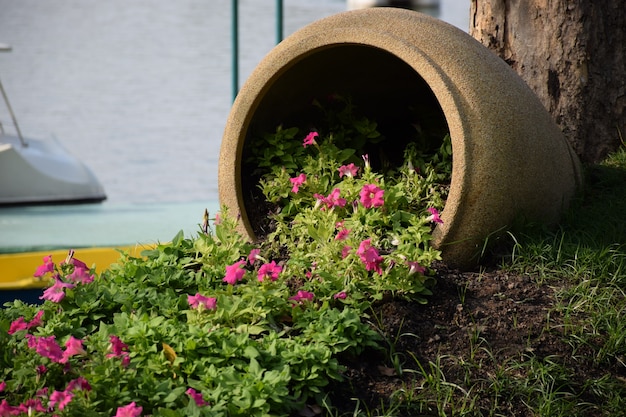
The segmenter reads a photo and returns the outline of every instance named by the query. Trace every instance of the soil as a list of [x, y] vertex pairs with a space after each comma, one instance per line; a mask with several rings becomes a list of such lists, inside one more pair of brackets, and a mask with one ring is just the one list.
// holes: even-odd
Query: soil
[[[548, 358], [570, 368], [574, 374], [570, 380], [583, 381], [610, 373], [623, 372], [616, 369], [603, 369], [591, 359], [594, 355], [588, 347], [577, 346], [575, 351], [562, 335], [562, 318], [555, 309], [554, 287], [538, 284], [532, 276], [507, 272], [497, 268], [475, 272], [461, 272], [437, 265], [437, 283], [427, 304], [420, 304], [396, 299], [377, 306], [372, 311], [379, 319], [371, 319], [390, 341], [396, 340], [395, 349], [406, 369], [419, 370], [419, 366], [428, 371], [430, 364], [439, 363], [447, 382], [474, 393], [486, 392], [478, 397], [478, 407], [489, 415], [488, 410], [497, 409], [499, 415], [518, 416], [535, 416], [521, 398], [499, 399], [499, 404], [493, 404], [494, 396], [489, 390], [489, 381], [514, 361]], [[418, 390], [426, 384], [423, 376], [418, 372], [404, 372], [398, 376], [385, 352], [367, 352], [357, 358], [342, 360], [346, 367], [345, 380], [331, 385], [333, 406], [351, 416], [358, 400], [361, 409], [375, 410], [389, 404], [390, 397], [401, 390], [411, 386]], [[437, 415], [434, 398], [426, 398], [418, 415]], [[580, 400], [594, 403], [593, 393], [582, 391]], [[398, 416], [416, 416], [414, 408], [393, 413]], [[463, 395], [460, 389], [455, 391], [459, 397]], [[451, 410], [447, 410], [445, 415], [453, 415]], [[519, 368], [518, 377], [525, 371]]]

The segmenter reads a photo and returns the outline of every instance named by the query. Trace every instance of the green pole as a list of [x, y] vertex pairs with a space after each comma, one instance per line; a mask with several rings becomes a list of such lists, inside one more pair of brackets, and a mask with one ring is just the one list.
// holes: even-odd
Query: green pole
[[276, 42], [277, 44], [281, 42], [283, 38], [283, 0], [276, 0]]
[[239, 70], [238, 57], [238, 0], [232, 0], [231, 17], [231, 28], [232, 50], [232, 96], [233, 102], [238, 94], [238, 77], [239, 79], [238, 70]]

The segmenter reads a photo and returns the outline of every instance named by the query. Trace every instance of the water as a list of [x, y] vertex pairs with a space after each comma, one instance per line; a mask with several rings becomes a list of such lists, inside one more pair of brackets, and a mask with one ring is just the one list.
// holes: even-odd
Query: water
[[[104, 209], [137, 204], [196, 204], [200, 207], [217, 204], [217, 163], [221, 138], [232, 100], [231, 79], [230, 0], [0, 0], [0, 42], [12, 45], [14, 51], [0, 54], [0, 73], [25, 137], [54, 137], [91, 168], [103, 184], [108, 196]], [[240, 0], [239, 5], [240, 39], [240, 80], [241, 84], [275, 43], [275, 0]], [[284, 0], [285, 36], [313, 21], [346, 10], [345, 0]], [[4, 211], [0, 215], [0, 245], [22, 231], [25, 224], [40, 228], [30, 217], [22, 218], [23, 210]], [[439, 17], [466, 30], [468, 24], [469, 0], [443, 0]], [[0, 108], [0, 117], [7, 122], [6, 112]], [[188, 221], [195, 229], [198, 220]]]
[[[221, 137], [232, 100], [231, 83], [230, 1], [226, 0], [107, 0], [0, 0], [0, 41], [13, 45], [13, 52], [0, 54], [0, 73], [25, 136], [45, 138], [54, 136], [90, 167], [102, 182], [111, 202], [179, 202], [217, 199], [217, 160]], [[261, 59], [275, 45], [275, 2], [271, 0], [242, 0], [239, 5], [240, 25], [240, 79], [242, 83]], [[285, 36], [315, 20], [345, 10], [345, 0], [284, 0]], [[469, 4], [458, 0], [451, 0], [442, 4], [442, 18], [466, 28]]]

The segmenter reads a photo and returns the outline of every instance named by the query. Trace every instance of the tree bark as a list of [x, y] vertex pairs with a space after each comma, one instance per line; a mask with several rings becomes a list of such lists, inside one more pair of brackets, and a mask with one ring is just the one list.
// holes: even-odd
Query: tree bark
[[470, 34], [505, 60], [526, 82], [533, 89], [559, 126], [577, 154], [586, 162], [597, 162], [626, 141], [626, 3], [622, 0], [471, 0], [470, 17]]

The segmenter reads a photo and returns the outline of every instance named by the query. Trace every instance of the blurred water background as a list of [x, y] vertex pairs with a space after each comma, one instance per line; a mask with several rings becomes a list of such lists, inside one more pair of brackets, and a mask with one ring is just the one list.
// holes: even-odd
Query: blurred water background
[[[25, 136], [44, 139], [54, 137], [91, 168], [104, 186], [109, 199], [100, 205], [0, 209], [0, 251], [10, 248], [33, 248], [50, 246], [131, 243], [144, 239], [170, 239], [177, 230], [196, 231], [204, 206], [217, 211], [217, 164], [221, 137], [232, 100], [231, 77], [231, 0], [0, 0], [0, 43], [10, 44], [14, 51], [0, 54], [0, 75]], [[275, 0], [240, 0], [239, 4], [240, 80], [241, 85], [260, 60], [275, 44]], [[346, 0], [284, 0], [284, 33], [285, 37], [314, 20], [346, 10]], [[442, 0], [440, 8], [429, 13], [468, 31], [469, 0]], [[99, 229], [108, 230], [106, 237], [99, 236]], [[6, 121], [7, 117], [2, 107], [0, 117]], [[83, 233], [69, 232], [78, 227]]]

